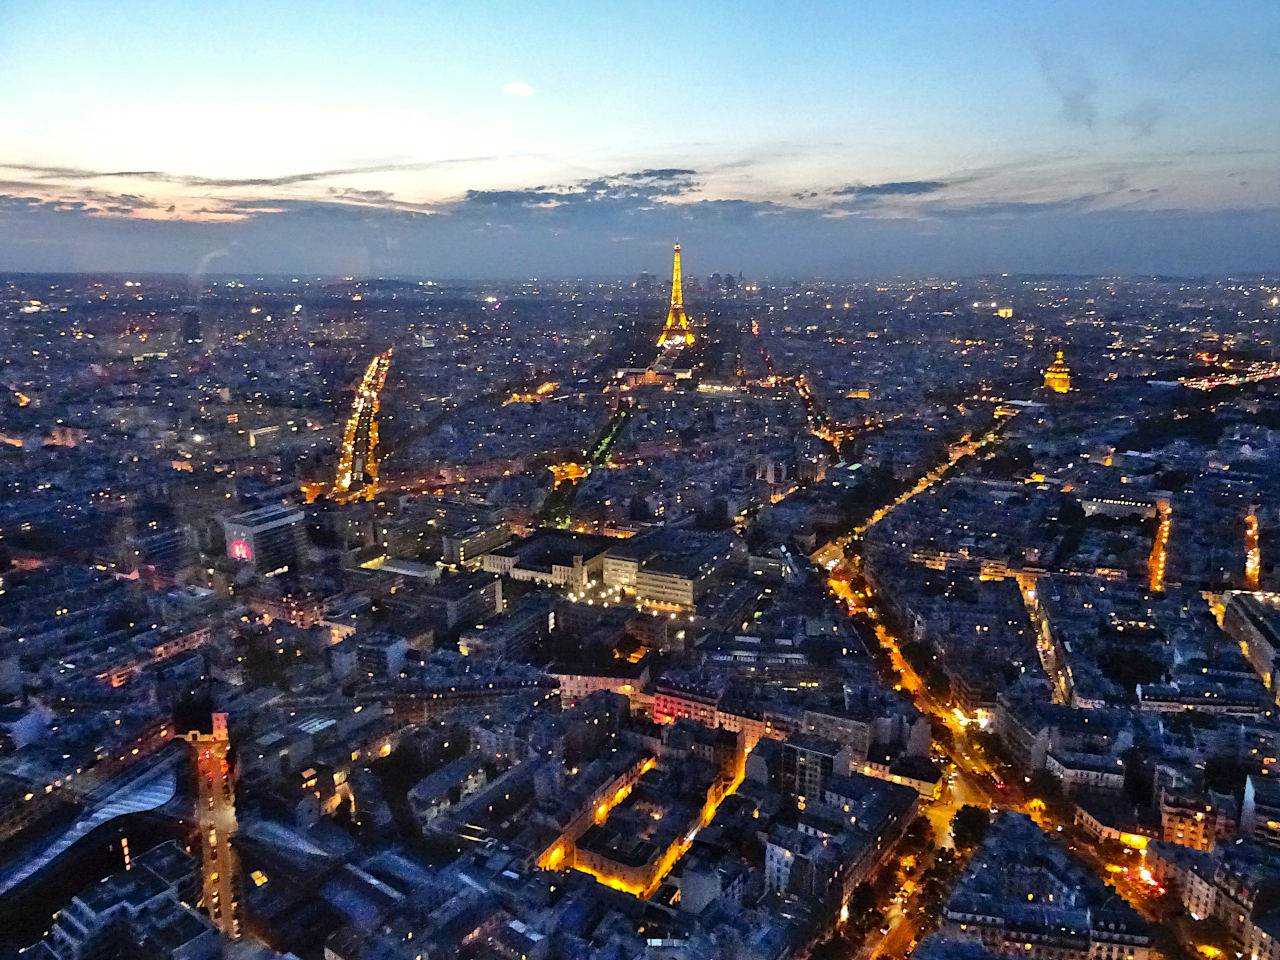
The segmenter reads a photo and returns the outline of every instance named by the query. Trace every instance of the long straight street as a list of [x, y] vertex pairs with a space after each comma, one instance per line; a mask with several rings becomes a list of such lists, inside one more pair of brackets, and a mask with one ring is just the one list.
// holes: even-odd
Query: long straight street
[[[923, 813], [932, 826], [938, 847], [953, 846], [949, 825], [956, 811], [966, 805], [1023, 812], [1048, 832], [1053, 833], [1151, 923], [1159, 920], [1154, 904], [1159, 889], [1141, 877], [1140, 853], [1134, 854], [1135, 864], [1107, 863], [1071, 819], [1057, 813], [1041, 799], [1028, 795], [1025, 780], [1012, 776], [970, 735], [977, 722], [965, 716], [950, 700], [934, 690], [903, 656], [900, 640], [887, 625], [872, 588], [862, 573], [861, 558], [848, 559], [846, 546], [889, 515], [898, 506], [928, 490], [948, 476], [959, 461], [999, 440], [1000, 432], [995, 429], [979, 439], [968, 439], [952, 447], [947, 460], [923, 476], [908, 490], [876, 510], [850, 534], [832, 540], [810, 555], [814, 562], [828, 571], [828, 589], [860, 626], [865, 643], [877, 645], [888, 657], [894, 674], [884, 680], [909, 695], [918, 708], [949, 732], [948, 737], [933, 740], [935, 755], [946, 759], [948, 772], [939, 797], [924, 804]], [[904, 957], [934, 919], [912, 915], [910, 895], [893, 903], [888, 918], [888, 933], [872, 935], [856, 960]], [[1070, 677], [1064, 666], [1057, 663], [1044, 617], [1031, 616], [1038, 632], [1037, 646], [1049, 674], [1055, 681], [1055, 701], [1069, 700]], [[1033, 580], [1022, 584], [1028, 608], [1036, 607]]]

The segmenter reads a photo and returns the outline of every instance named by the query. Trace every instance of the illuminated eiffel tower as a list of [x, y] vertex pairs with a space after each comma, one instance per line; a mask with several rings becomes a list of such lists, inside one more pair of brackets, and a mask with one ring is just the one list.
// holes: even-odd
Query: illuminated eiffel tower
[[683, 305], [680, 243], [674, 245], [674, 260], [671, 299], [669, 310], [663, 330], [657, 342], [659, 347], [668, 348], [676, 348], [691, 345], [695, 339], [690, 329], [688, 318]]

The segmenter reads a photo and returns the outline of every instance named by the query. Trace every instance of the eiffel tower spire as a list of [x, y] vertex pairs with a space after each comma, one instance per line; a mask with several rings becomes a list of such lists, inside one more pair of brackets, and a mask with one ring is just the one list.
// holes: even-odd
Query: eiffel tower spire
[[674, 348], [692, 344], [694, 340], [683, 305], [680, 243], [674, 245], [674, 258], [671, 300], [669, 310], [663, 330], [658, 340], [658, 347]]

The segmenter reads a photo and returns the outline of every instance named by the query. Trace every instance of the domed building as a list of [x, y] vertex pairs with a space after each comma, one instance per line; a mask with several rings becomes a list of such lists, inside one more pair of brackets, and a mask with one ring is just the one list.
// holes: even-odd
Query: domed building
[[1067, 393], [1070, 389], [1070, 370], [1064, 359], [1063, 351], [1058, 350], [1055, 361], [1045, 370], [1044, 387], [1056, 393]]

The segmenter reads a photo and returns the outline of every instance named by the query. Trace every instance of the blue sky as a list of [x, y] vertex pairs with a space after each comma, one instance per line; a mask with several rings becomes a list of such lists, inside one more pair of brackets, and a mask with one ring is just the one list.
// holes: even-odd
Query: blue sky
[[692, 271], [841, 276], [1040, 270], [1089, 272], [1273, 270], [1280, 233], [1280, 7], [1275, 2], [1058, 2], [632, 3], [81, 3], [0, 3], [0, 269], [187, 270], [216, 250], [221, 269], [456, 276], [591, 275], [660, 268], [672, 236], [682, 236]]

